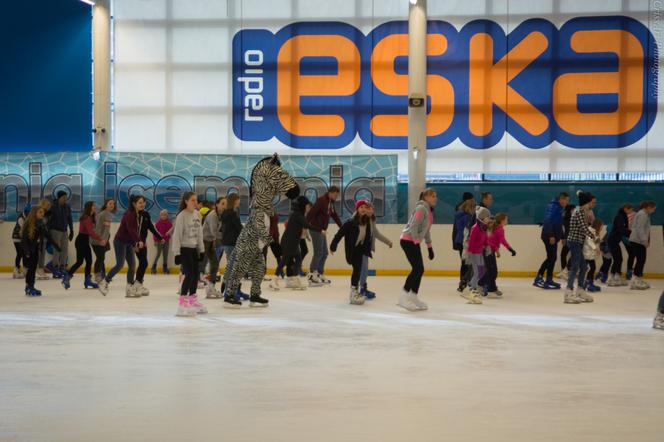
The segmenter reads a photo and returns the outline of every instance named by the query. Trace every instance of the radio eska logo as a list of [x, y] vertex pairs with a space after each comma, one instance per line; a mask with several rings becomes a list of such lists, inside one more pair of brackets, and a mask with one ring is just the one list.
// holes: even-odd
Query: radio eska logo
[[[621, 16], [574, 18], [558, 29], [543, 18], [526, 20], [508, 34], [496, 23], [486, 20], [471, 21], [459, 30], [444, 21], [428, 22], [427, 115], [428, 148], [440, 148], [457, 139], [472, 149], [490, 148], [500, 141], [506, 131], [527, 148], [540, 148], [555, 142], [574, 148], [617, 148], [629, 145], [642, 138], [652, 126], [656, 115], [658, 71], [656, 41], [646, 26], [633, 19]], [[275, 34], [267, 30], [242, 30], [235, 35], [233, 42], [233, 129], [238, 138], [248, 141], [265, 141], [274, 137], [288, 146], [304, 149], [336, 149], [349, 145], [358, 134], [366, 145], [379, 149], [405, 149], [407, 145], [407, 21], [381, 24], [366, 36], [353, 26], [338, 22], [304, 22], [288, 25]]]

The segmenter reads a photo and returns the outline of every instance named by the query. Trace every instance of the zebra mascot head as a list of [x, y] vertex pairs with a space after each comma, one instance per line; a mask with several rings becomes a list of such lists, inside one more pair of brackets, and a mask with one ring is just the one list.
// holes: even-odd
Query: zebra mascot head
[[273, 156], [264, 158], [258, 162], [252, 171], [250, 183], [250, 189], [251, 207], [255, 209], [271, 210], [274, 197], [279, 194], [285, 194], [287, 198], [292, 199], [296, 198], [300, 194], [300, 189], [294, 178], [287, 172], [282, 167], [280, 159], [276, 152]]

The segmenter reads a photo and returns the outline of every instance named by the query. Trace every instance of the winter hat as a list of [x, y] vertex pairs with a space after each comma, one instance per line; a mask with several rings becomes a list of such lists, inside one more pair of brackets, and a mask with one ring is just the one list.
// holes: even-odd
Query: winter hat
[[27, 203], [24, 207], [23, 211], [24, 215], [28, 215], [32, 208], [32, 204], [31, 203]]
[[464, 192], [462, 197], [462, 201], [466, 201], [474, 198], [473, 194], [469, 192]]
[[59, 190], [61, 191], [58, 191], [56, 195], [57, 199], [61, 198], [63, 196], [67, 196], [67, 193], [65, 191]]
[[582, 191], [583, 190], [579, 190], [578, 192], [577, 190], [577, 195], [579, 203], [579, 206], [583, 206], [591, 202], [594, 197], [591, 193]]
[[362, 206], [370, 206], [370, 203], [365, 200], [361, 199], [362, 200], [358, 200], [355, 205], [355, 210], [357, 210]]
[[200, 215], [202, 216], [206, 216], [210, 211], [211, 210], [207, 207], [202, 207], [199, 211]]
[[485, 207], [479, 207], [479, 209], [477, 209], [476, 215], [479, 220], [483, 220], [487, 218], [491, 215], [489, 210]]

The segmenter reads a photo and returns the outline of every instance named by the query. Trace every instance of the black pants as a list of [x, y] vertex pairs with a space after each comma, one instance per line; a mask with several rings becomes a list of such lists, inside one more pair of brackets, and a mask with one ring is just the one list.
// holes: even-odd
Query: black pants
[[351, 277], [351, 287], [358, 287], [359, 282], [362, 269], [362, 265], [363, 259], [364, 254], [361, 249], [355, 248], [351, 257], [352, 274]]
[[611, 258], [608, 258], [603, 256], [602, 259], [602, 264], [600, 268], [599, 272], [605, 275], [608, 275], [613, 261]]
[[96, 245], [92, 245], [92, 248], [95, 255], [95, 260], [93, 270], [94, 268], [94, 273], [102, 273], [105, 269], [105, 255], [107, 251], [107, 246]]
[[283, 255], [280, 261], [281, 265], [278, 269], [283, 272], [282, 270], [285, 265], [286, 268], [286, 275], [289, 277], [298, 276], [301, 268], [302, 258], [300, 254], [294, 255]]
[[620, 275], [622, 266], [623, 258], [622, 249], [619, 241], [615, 242], [609, 242], [609, 247], [613, 260], [611, 268], [611, 274], [616, 274]]
[[144, 276], [146, 272], [148, 266], [147, 245], [142, 248], [137, 250], [136, 254], [138, 261], [138, 265], [137, 267], [135, 280], [142, 284], [144, 280]]
[[490, 255], [484, 257], [485, 272], [478, 282], [478, 285], [482, 286], [489, 292], [493, 292], [497, 291], [497, 287], [496, 282], [498, 270], [497, 267], [497, 261], [495, 253], [491, 253]]
[[[279, 265], [282, 256], [282, 252], [281, 247], [279, 243], [275, 241], [270, 243], [269, 247], [273, 254], [277, 262], [277, 266], [275, 272], [275, 276], [279, 276], [284, 274], [281, 272], [281, 268]], [[267, 254], [268, 246], [263, 247], [263, 254], [266, 261], [267, 261]]]
[[586, 259], [586, 264], [588, 268], [588, 271], [586, 277], [586, 281], [594, 281], [594, 279], [596, 268], [596, 263], [594, 259], [590, 260]]
[[184, 275], [184, 278], [182, 282], [180, 294], [183, 296], [196, 294], [199, 275], [199, 271], [198, 250], [195, 248], [188, 248], [182, 247], [180, 250], [180, 255], [182, 271]]
[[567, 268], [569, 252], [569, 248], [567, 244], [567, 242], [566, 241], [561, 250], [560, 258], [561, 264], [561, 270], [563, 270]]
[[27, 261], [25, 257], [24, 256], [23, 249], [20, 243], [14, 242], [14, 244], [16, 251], [15, 264], [15, 268], [19, 268], [21, 264], [21, 260], [23, 262], [23, 266], [27, 268]]
[[630, 248], [635, 259], [636, 263], [634, 267], [634, 274], [638, 277], [643, 277], [643, 272], [647, 256], [647, 250], [645, 246], [638, 243], [630, 242]]
[[634, 270], [634, 265], [636, 257], [634, 250], [632, 246], [633, 243], [630, 242], [628, 246], [626, 247], [628, 256], [627, 259], [627, 271], [631, 271]]
[[460, 281], [459, 286], [466, 286], [472, 277], [472, 266], [465, 263], [462, 257], [463, 253], [461, 250], [458, 250], [461, 262], [460, 267]]
[[[411, 266], [411, 271], [405, 280], [404, 290], [408, 291], [412, 291], [416, 294], [418, 293], [421, 281], [424, 271], [423, 260], [420, 246], [415, 244], [411, 241], [401, 240], [400, 243]], [[359, 280], [359, 272], [358, 274], [358, 282]]]
[[658, 312], [662, 314], [664, 314], [664, 292], [663, 292], [660, 297], [658, 304]]
[[213, 241], [204, 241], [205, 252], [205, 256], [209, 265], [208, 280], [210, 283], [215, 284], [219, 279], [218, 275], [219, 267], [219, 258], [217, 258], [215, 242]]
[[38, 266], [39, 258], [38, 252], [35, 248], [34, 252], [28, 257], [24, 259], [24, 264], [27, 270], [26, 275], [26, 285], [29, 287], [34, 287], [35, 282], [36, 270]]
[[79, 233], [75, 241], [76, 257], [76, 261], [70, 268], [68, 272], [70, 276], [73, 276], [80, 266], [85, 262], [85, 275], [90, 277], [92, 265], [92, 251], [91, 251], [89, 235], [85, 234]]
[[[541, 265], [538, 272], [538, 276], [543, 276], [546, 272], [546, 280], [552, 280], [555, 265], [557, 256], [557, 242], [554, 244], [550, 244], [549, 240], [543, 240], [547, 256]], [[562, 260], [562, 253], [561, 255], [561, 262]]]

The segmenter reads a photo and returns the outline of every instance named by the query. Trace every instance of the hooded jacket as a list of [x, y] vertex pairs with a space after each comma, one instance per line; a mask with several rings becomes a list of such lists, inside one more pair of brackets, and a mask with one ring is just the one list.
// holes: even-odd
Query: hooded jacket
[[564, 209], [558, 199], [554, 198], [549, 203], [545, 212], [544, 218], [542, 225], [541, 238], [547, 242], [550, 238], [555, 238], [556, 242], [564, 239]]

